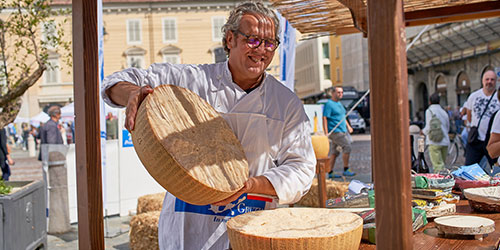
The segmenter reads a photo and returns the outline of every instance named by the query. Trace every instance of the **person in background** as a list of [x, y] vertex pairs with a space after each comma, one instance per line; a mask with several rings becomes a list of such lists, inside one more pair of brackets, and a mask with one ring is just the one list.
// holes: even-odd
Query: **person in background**
[[[61, 117], [61, 110], [59, 106], [53, 106], [48, 109], [48, 113], [50, 118], [40, 129], [40, 145], [47, 144], [64, 144], [62, 136], [59, 127], [59, 121]], [[42, 153], [43, 145], [40, 148], [39, 160], [42, 160]]]
[[118, 121], [113, 115], [111, 112], [109, 112], [106, 118], [106, 128], [107, 140], [116, 139], [118, 138]]
[[[430, 105], [425, 113], [425, 126], [422, 132], [426, 135], [426, 144], [429, 145], [429, 151], [431, 160], [433, 167], [433, 172], [437, 173], [444, 169], [446, 157], [447, 157], [447, 150], [450, 143], [448, 134], [450, 123], [448, 112], [443, 109], [439, 104], [440, 100], [438, 93], [433, 93], [429, 99]], [[436, 141], [431, 134], [433, 129], [440, 129], [442, 134], [441, 140]], [[436, 128], [432, 128], [432, 121], [434, 115], [439, 120], [440, 126]]]
[[[163, 250], [168, 249], [229, 249], [229, 242], [227, 232], [223, 231], [225, 221], [236, 213], [243, 213], [251, 209], [274, 209], [278, 204], [292, 204], [298, 201], [306, 194], [310, 187], [315, 174], [316, 161], [310, 135], [312, 131], [302, 103], [296, 95], [266, 71], [273, 58], [279, 43], [279, 21], [274, 11], [268, 8], [261, 2], [242, 2], [232, 11], [222, 29], [222, 43], [228, 55], [228, 60], [220, 63], [198, 65], [186, 64], [154, 63], [147, 70], [132, 68], [112, 74], [104, 79], [101, 91], [104, 101], [112, 107], [126, 107], [125, 127], [130, 131], [134, 130], [138, 107], [147, 95], [153, 92], [153, 88], [162, 84], [172, 84], [189, 89], [204, 99], [222, 115], [240, 141], [247, 157], [249, 165], [249, 178], [238, 192], [229, 198], [207, 206], [199, 206], [187, 203], [166, 192], [158, 225], [159, 248]], [[247, 207], [249, 199], [246, 193], [264, 194], [274, 197], [257, 208]], [[226, 215], [214, 211], [223, 211], [232, 207], [239, 208]]]
[[461, 133], [463, 124], [462, 125], [462, 121], [460, 113], [460, 107], [456, 106], [452, 113], [452, 120], [455, 125], [456, 133], [459, 134]]
[[469, 125], [468, 126], [467, 111], [466, 107], [467, 105], [467, 100], [460, 109], [460, 114], [463, 126], [461, 132], [461, 137], [462, 143], [464, 146], [464, 157], [465, 155], [465, 148], [466, 150], [468, 132], [467, 128]]
[[475, 163], [479, 164], [482, 158], [486, 156], [490, 165], [494, 165], [494, 160], [489, 157], [486, 147], [488, 142], [485, 142], [486, 134], [489, 122], [493, 113], [500, 109], [500, 103], [496, 95], [494, 95], [496, 88], [496, 82], [497, 78], [495, 72], [490, 69], [483, 74], [482, 81], [483, 88], [476, 91], [471, 94], [468, 99], [466, 108], [467, 110], [468, 128], [474, 126], [478, 126], [478, 138], [471, 143], [467, 143], [465, 165], [470, 165]]
[[27, 150], [28, 148], [28, 139], [30, 131], [30, 127], [29, 127], [28, 123], [23, 122], [21, 128], [22, 126], [22, 130], [23, 146], [23, 150]]
[[[493, 158], [498, 158], [498, 161], [495, 163], [496, 167], [492, 167], [493, 172], [492, 175], [498, 174], [500, 171], [499, 162], [500, 164], [500, 111], [497, 111], [497, 112], [493, 119], [494, 119], [491, 127], [491, 131], [489, 140], [487, 146], [487, 150], [490, 157], [490, 158], [495, 159]], [[500, 101], [500, 91], [497, 90], [497, 97]]]
[[329, 178], [339, 178], [342, 176], [334, 174], [335, 161], [340, 153], [337, 149], [337, 147], [341, 147], [343, 156], [342, 157], [344, 166], [343, 175], [351, 177], [356, 174], [349, 169], [349, 161], [351, 149], [351, 142], [348, 136], [353, 130], [350, 125], [346, 121], [346, 110], [340, 100], [343, 96], [343, 87], [337, 86], [333, 88], [331, 95], [331, 99], [325, 103], [323, 111], [323, 127], [327, 129], [326, 133], [329, 134], [330, 144], [330, 156], [331, 154], [330, 165]]
[[0, 168], [2, 172], [2, 180], [7, 181], [8, 181], [11, 174], [9, 165], [14, 165], [15, 163], [13, 159], [11, 158], [9, 145], [7, 143], [7, 136], [5, 128], [1, 128], [3, 129], [0, 129]]

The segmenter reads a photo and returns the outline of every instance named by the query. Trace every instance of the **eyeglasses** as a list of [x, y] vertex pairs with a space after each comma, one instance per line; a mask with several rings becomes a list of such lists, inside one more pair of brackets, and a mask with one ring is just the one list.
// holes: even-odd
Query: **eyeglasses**
[[272, 52], [276, 50], [279, 45], [279, 41], [272, 39], [274, 40], [265, 39], [261, 39], [256, 36], [253, 35], [249, 35], [245, 34], [238, 30], [236, 30], [237, 33], [243, 35], [246, 39], [247, 46], [252, 49], [255, 49], [259, 47], [262, 43], [264, 43], [264, 47], [267, 51]]

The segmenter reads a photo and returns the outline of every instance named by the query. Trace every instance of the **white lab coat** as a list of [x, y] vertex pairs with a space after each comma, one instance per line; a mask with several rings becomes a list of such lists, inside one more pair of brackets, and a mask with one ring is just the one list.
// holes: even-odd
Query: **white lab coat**
[[276, 203], [287, 204], [297, 202], [310, 188], [315, 172], [316, 161], [311, 143], [309, 122], [302, 105], [297, 96], [272, 76], [267, 74], [260, 86], [248, 94], [233, 82], [227, 62], [215, 64], [194, 65], [153, 64], [146, 70], [132, 68], [112, 74], [104, 79], [102, 90], [103, 99], [111, 106], [118, 107], [105, 94], [106, 89], [121, 81], [131, 82], [140, 86], [148, 85], [155, 87], [161, 84], [171, 84], [190, 89], [211, 104], [226, 120], [242, 144], [249, 163], [249, 176], [263, 175], [270, 181], [277, 193], [277, 199], [264, 202], [259, 198], [243, 197], [225, 207], [209, 206], [196, 206], [185, 203], [167, 192], [164, 202], [159, 224], [159, 241], [161, 249], [202, 249], [209, 240], [214, 243], [211, 249], [228, 249], [227, 235], [224, 231], [225, 223], [231, 216], [250, 211], [275, 207]]

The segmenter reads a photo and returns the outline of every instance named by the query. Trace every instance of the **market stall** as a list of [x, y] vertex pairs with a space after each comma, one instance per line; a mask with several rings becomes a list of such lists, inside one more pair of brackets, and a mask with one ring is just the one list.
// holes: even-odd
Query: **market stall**
[[[313, 36], [331, 34], [344, 34], [360, 30], [368, 37], [370, 52], [370, 77], [372, 125], [372, 162], [376, 196], [377, 217], [377, 246], [381, 249], [411, 249], [428, 236], [417, 234], [413, 237], [410, 204], [411, 197], [410, 178], [410, 152], [408, 128], [408, 104], [407, 77], [404, 27], [407, 26], [496, 16], [500, 16], [500, 2], [473, 0], [440, 1], [430, 0], [385, 1], [341, 0], [337, 1], [319, 0], [271, 0], [276, 8], [301, 32]], [[77, 149], [80, 153], [77, 157], [78, 180], [79, 234], [79, 246], [83, 249], [104, 249], [102, 206], [101, 169], [94, 166], [101, 166], [99, 145], [100, 141], [98, 116], [99, 104], [97, 49], [97, 1], [80, 1], [73, 1], [75, 104], [76, 118], [81, 126], [77, 128]]]

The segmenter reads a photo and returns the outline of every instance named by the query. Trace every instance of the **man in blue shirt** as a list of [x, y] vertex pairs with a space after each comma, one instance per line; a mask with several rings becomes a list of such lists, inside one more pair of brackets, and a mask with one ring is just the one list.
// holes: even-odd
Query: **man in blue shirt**
[[333, 130], [333, 131], [329, 136], [330, 141], [331, 167], [329, 174], [329, 178], [340, 178], [341, 176], [333, 174], [336, 159], [340, 152], [337, 148], [341, 146], [343, 155], [344, 170], [343, 175], [346, 176], [354, 176], [355, 174], [349, 168], [349, 160], [351, 149], [351, 142], [348, 138], [348, 133], [352, 133], [353, 129], [351, 127], [346, 121], [346, 111], [344, 107], [340, 102], [340, 100], [343, 96], [343, 88], [337, 85], [331, 92], [332, 98], [325, 103], [323, 111], [323, 127], [327, 129], [327, 133]]

